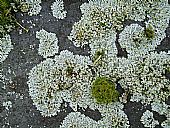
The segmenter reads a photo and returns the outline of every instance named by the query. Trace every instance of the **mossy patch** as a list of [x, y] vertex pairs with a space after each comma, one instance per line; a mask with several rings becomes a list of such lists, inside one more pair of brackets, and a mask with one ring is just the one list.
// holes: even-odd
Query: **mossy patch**
[[153, 39], [155, 36], [155, 32], [152, 26], [150, 24], [145, 30], [144, 32], [146, 37], [149, 39]]
[[105, 77], [99, 77], [95, 79], [92, 84], [92, 89], [91, 94], [92, 92], [92, 97], [94, 97], [96, 99], [97, 103], [103, 104], [107, 104], [118, 100], [119, 92], [115, 89], [115, 85], [109, 78]]
[[0, 0], [0, 37], [2, 37], [8, 33], [14, 28], [17, 26], [19, 26], [23, 29], [27, 31], [29, 30], [25, 29], [21, 24], [20, 25], [16, 18], [15, 15], [15, 14], [17, 11], [21, 11], [21, 8], [25, 5], [20, 3], [22, 2], [18, 2], [17, 0]]
[[99, 49], [101, 50], [97, 50], [94, 55], [92, 59], [93, 63], [96, 64], [101, 65], [102, 58], [105, 56], [105, 52], [104, 49]]

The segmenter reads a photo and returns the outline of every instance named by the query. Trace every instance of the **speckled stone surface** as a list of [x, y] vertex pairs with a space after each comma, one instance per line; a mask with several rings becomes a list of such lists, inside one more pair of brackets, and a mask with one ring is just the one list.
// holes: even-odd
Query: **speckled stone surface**
[[[82, 3], [86, 2], [86, 0], [64, 0], [65, 8], [67, 12], [67, 16], [65, 19], [57, 21], [55, 17], [53, 17], [50, 6], [54, 0], [42, 0], [42, 8], [41, 13], [37, 16], [33, 16], [31, 17], [26, 14], [22, 14], [18, 13], [17, 16], [18, 21], [25, 27], [29, 28], [29, 33], [24, 32], [21, 34], [19, 34], [20, 29], [11, 32], [11, 37], [14, 47], [14, 48], [10, 53], [8, 57], [0, 66], [3, 74], [6, 78], [4, 82], [0, 82], [0, 128], [45, 128], [43, 127], [52, 128], [58, 128], [64, 118], [69, 112], [73, 111], [70, 107], [67, 108], [56, 116], [52, 117], [42, 117], [39, 111], [37, 111], [28, 93], [28, 88], [27, 84], [28, 76], [29, 71], [36, 65], [43, 61], [42, 57], [38, 55], [38, 51], [37, 51], [39, 43], [38, 39], [35, 38], [35, 33], [41, 29], [45, 29], [46, 31], [56, 33], [59, 40], [59, 51], [66, 49], [70, 50], [75, 54], [88, 55], [89, 50], [88, 46], [83, 48], [77, 48], [69, 41], [67, 37], [71, 31], [73, 24], [79, 20], [81, 16], [80, 8], [79, 8]], [[143, 124], [139, 121], [142, 114], [146, 109], [151, 109], [150, 106], [143, 106], [142, 104], [129, 102], [125, 106], [124, 110], [128, 117], [132, 128], [143, 128]], [[170, 50], [170, 28], [166, 29], [167, 36], [162, 42], [160, 46], [158, 46], [157, 51], [165, 51]], [[80, 108], [79, 111], [95, 120], [99, 120], [100, 116], [99, 112], [88, 109], [84, 111]], [[2, 104], [6, 101], [12, 101], [12, 107], [7, 110]], [[164, 120], [165, 117], [155, 113], [155, 118], [160, 121]], [[121, 49], [119, 54], [121, 55]], [[159, 128], [162, 126], [157, 126]]]

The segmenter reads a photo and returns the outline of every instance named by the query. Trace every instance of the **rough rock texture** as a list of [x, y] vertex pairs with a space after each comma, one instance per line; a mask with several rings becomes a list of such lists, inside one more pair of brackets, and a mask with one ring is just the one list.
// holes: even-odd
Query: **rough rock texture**
[[[0, 69], [3, 69], [2, 73], [6, 76], [5, 83], [0, 81], [0, 128], [36, 128], [45, 128], [43, 127], [52, 128], [58, 128], [61, 122], [68, 113], [73, 110], [70, 108], [66, 108], [66, 112], [64, 111], [53, 117], [42, 117], [33, 104], [28, 93], [28, 88], [27, 83], [28, 77], [27, 75], [32, 68], [36, 65], [40, 63], [43, 59], [38, 53], [37, 49], [39, 44], [38, 39], [35, 38], [35, 32], [41, 30], [42, 28], [48, 31], [56, 34], [59, 40], [59, 51], [66, 49], [70, 50], [76, 54], [87, 55], [89, 48], [87, 47], [81, 49], [74, 46], [67, 38], [71, 30], [74, 23], [80, 19], [81, 15], [79, 7], [83, 2], [86, 2], [86, 0], [64, 0], [65, 8], [67, 12], [67, 16], [65, 19], [57, 21], [57, 20], [52, 14], [50, 6], [54, 0], [42, 0], [42, 9], [40, 15], [31, 17], [26, 14], [22, 15], [19, 12], [17, 15], [18, 20], [22, 23], [23, 26], [28, 27], [30, 31], [27, 33], [19, 34], [20, 29], [16, 30], [11, 33], [11, 38], [13, 42], [14, 48], [10, 53], [7, 59], [0, 65]], [[138, 103], [133, 103], [129, 102], [129, 103], [125, 105], [124, 111], [128, 116], [131, 126], [131, 128], [143, 128], [143, 125], [139, 121], [142, 114], [146, 109], [150, 109], [149, 106], [143, 106]], [[161, 46], [158, 46], [158, 51], [165, 50], [165, 51], [170, 50], [170, 27], [166, 31], [168, 37], [164, 39]], [[100, 114], [89, 109], [85, 111], [81, 110], [83, 114], [91, 115], [91, 117], [96, 120], [99, 120]], [[1, 104], [6, 101], [12, 101], [12, 107], [8, 110]], [[156, 119], [163, 118], [157, 114]]]

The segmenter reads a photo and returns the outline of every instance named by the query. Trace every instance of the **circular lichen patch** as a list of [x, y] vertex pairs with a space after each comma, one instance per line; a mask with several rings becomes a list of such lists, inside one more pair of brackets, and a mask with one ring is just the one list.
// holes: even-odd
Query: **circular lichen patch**
[[99, 77], [95, 79], [92, 84], [92, 97], [94, 97], [96, 99], [97, 103], [105, 104], [113, 102], [118, 100], [118, 98], [119, 94], [117, 90], [115, 90], [115, 85], [109, 78], [105, 77]]

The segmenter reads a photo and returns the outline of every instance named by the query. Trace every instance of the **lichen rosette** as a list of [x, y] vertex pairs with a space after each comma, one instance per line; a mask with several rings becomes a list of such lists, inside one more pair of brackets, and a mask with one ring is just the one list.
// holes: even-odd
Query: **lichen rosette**
[[[90, 70], [87, 66], [91, 64], [90, 58], [78, 55], [72, 55], [74, 54], [70, 52], [66, 50], [61, 52], [59, 56], [55, 56], [54, 60], [49, 58], [39, 64], [33, 68], [29, 74], [29, 79], [28, 83], [29, 87], [29, 93], [32, 99], [34, 104], [44, 117], [45, 116], [51, 116], [55, 115], [60, 111], [60, 107], [63, 101], [74, 103], [73, 107], [76, 106], [79, 99], [82, 95], [78, 95], [78, 93], [81, 94], [84, 90], [89, 85], [91, 73], [90, 74]], [[73, 90], [77, 88], [77, 91]]]

